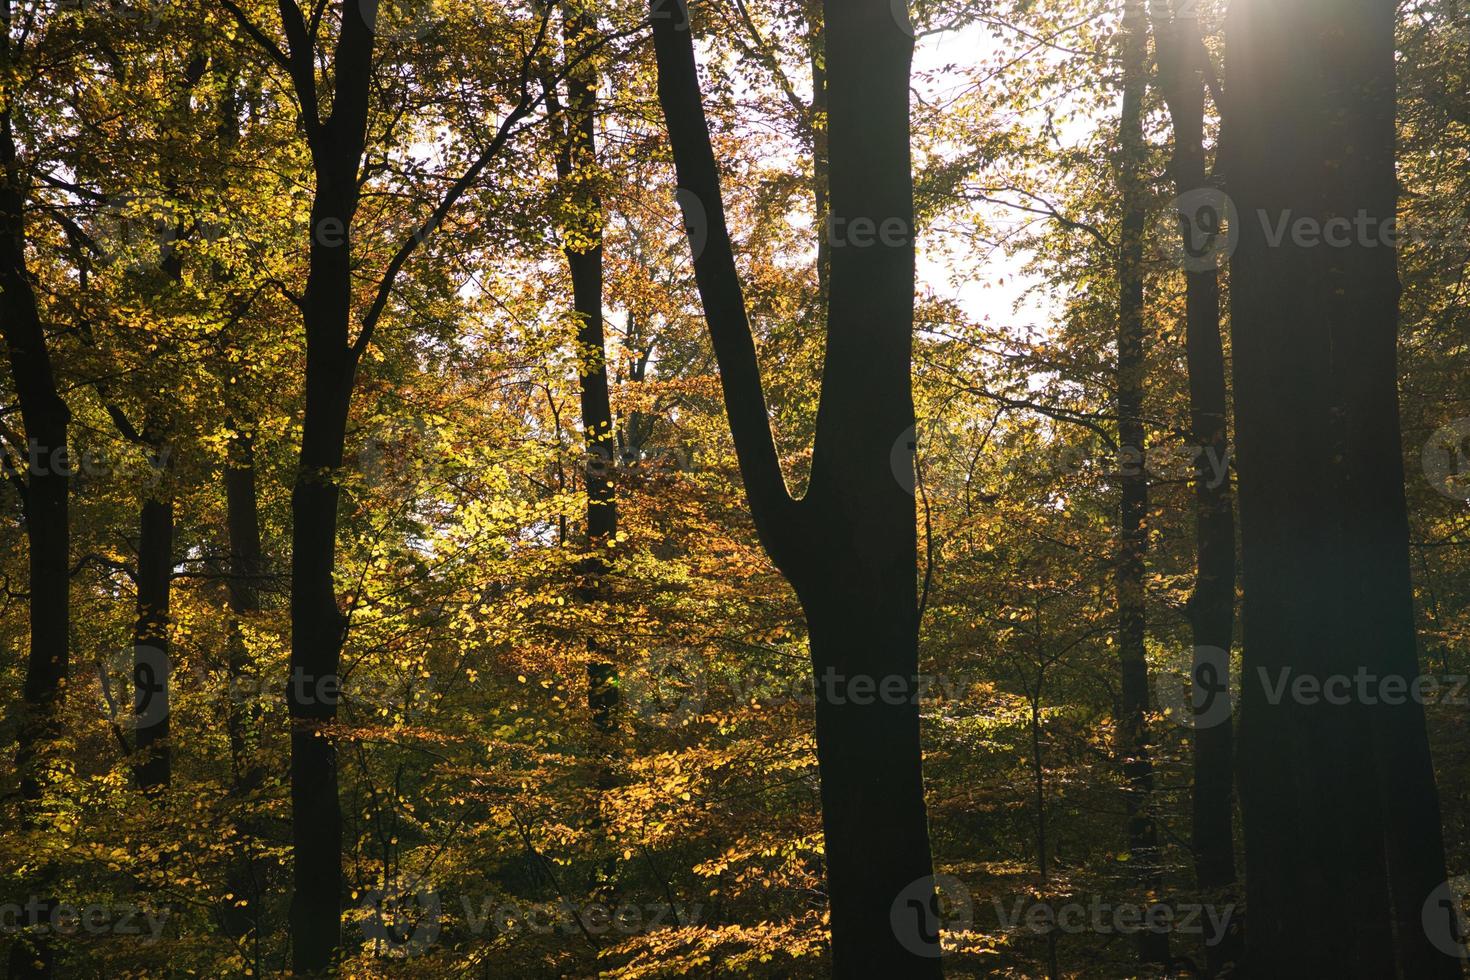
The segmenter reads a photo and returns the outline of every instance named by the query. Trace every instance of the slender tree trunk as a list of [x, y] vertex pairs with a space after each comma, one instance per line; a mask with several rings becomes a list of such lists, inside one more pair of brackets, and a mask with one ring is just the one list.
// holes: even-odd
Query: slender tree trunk
[[827, 72], [825, 61], [825, 47], [821, 0], [807, 0], [808, 42], [812, 81], [812, 95], [810, 116], [813, 147], [812, 189], [816, 226], [822, 232], [818, 235], [817, 266], [820, 299], [825, 303], [829, 294], [831, 247], [831, 236], [825, 233], [829, 219], [829, 183], [828, 162], [829, 154], [827, 116], [828, 111]]
[[[1118, 179], [1123, 209], [1118, 261], [1119, 305], [1117, 336], [1117, 395], [1119, 426], [1119, 478], [1121, 493], [1120, 547], [1116, 574], [1121, 680], [1117, 739], [1123, 766], [1129, 855], [1143, 899], [1151, 902], [1161, 887], [1162, 875], [1152, 803], [1154, 775], [1147, 723], [1149, 683], [1146, 653], [1146, 557], [1148, 545], [1148, 476], [1145, 464], [1146, 438], [1142, 413], [1145, 386], [1143, 244], [1147, 208], [1143, 175], [1145, 148], [1142, 119], [1147, 80], [1148, 34], [1143, 0], [1125, 0], [1123, 23], [1123, 99], [1120, 125]], [[1143, 929], [1137, 934], [1140, 957], [1146, 963], [1169, 962], [1168, 934]]]
[[[0, 337], [4, 341], [27, 445], [22, 460], [5, 459], [23, 498], [23, 515], [28, 543], [30, 635], [16, 750], [21, 800], [17, 823], [24, 828], [36, 827], [41, 819], [37, 806], [44, 795], [51, 744], [60, 736], [60, 710], [69, 671], [69, 465], [67, 446], [70, 412], [59, 393], [26, 257], [25, 207], [27, 188], [14, 138], [12, 119], [16, 82], [7, 78], [0, 93]], [[8, 970], [13, 978], [51, 977], [54, 953], [48, 940], [21, 933], [11, 947]], [[9, 73], [14, 59], [9, 0], [0, 7], [0, 65]], [[51, 899], [43, 916], [48, 923], [55, 902]]]
[[135, 749], [140, 757], [133, 770], [141, 791], [151, 794], [168, 787], [170, 780], [169, 723], [170, 703], [169, 636], [170, 614], [170, 591], [173, 566], [174, 507], [165, 491], [143, 503], [140, 519], [136, 615], [134, 630], [134, 667]]
[[917, 671], [917, 535], [910, 458], [893, 450], [911, 437], [914, 415], [910, 386], [914, 266], [908, 91], [912, 41], [885, 0], [852, 0], [824, 6], [829, 109], [831, 270], [826, 362], [809, 493], [798, 503], [787, 491], [769, 422], [756, 354], [726, 223], [685, 8], [681, 4], [652, 0], [659, 92], [670, 134], [687, 223], [705, 246], [695, 254], [695, 272], [716, 355], [746, 491], [763, 545], [797, 591], [808, 620], [816, 693], [816, 725], [835, 977], [939, 977], [940, 931], [922, 784]]
[[[1193, 444], [1197, 453], [1194, 483], [1196, 510], [1196, 579], [1188, 607], [1193, 639], [1194, 784], [1192, 802], [1192, 839], [1198, 887], [1209, 901], [1228, 906], [1235, 901], [1233, 721], [1229, 698], [1230, 654], [1233, 639], [1235, 588], [1235, 531], [1229, 461], [1227, 389], [1220, 323], [1220, 286], [1214, 251], [1220, 242], [1196, 243], [1200, 223], [1213, 221], [1218, 215], [1181, 214], [1186, 270], [1186, 354]], [[1193, 12], [1156, 16], [1155, 33], [1160, 88], [1171, 115], [1175, 148], [1170, 169], [1179, 196], [1210, 190], [1204, 142], [1204, 117], [1209, 57]], [[1239, 959], [1239, 929], [1232, 929], [1206, 949], [1209, 975], [1217, 975]]]
[[[595, 15], [578, 3], [564, 5], [563, 26], [567, 57], [578, 62], [567, 74], [568, 102], [564, 130], [558, 117], [557, 171], [563, 186], [570, 193], [572, 217], [565, 234], [564, 251], [573, 285], [573, 305], [577, 326], [582, 427], [587, 450], [584, 477], [588, 501], [586, 520], [587, 545], [593, 553], [579, 570], [583, 583], [579, 590], [583, 603], [604, 599], [607, 564], [601, 553], [617, 535], [618, 515], [613, 475], [616, 465], [616, 443], [610, 400], [604, 325], [603, 212], [598, 190], [596, 134], [597, 90], [596, 68], [585, 56], [596, 40]], [[619, 699], [616, 670], [607, 660], [607, 644], [596, 636], [589, 641], [588, 696], [594, 727], [605, 737], [616, 729], [616, 710]]]
[[332, 969], [339, 956], [344, 889], [341, 862], [342, 828], [335, 726], [340, 696], [340, 657], [348, 621], [338, 602], [335, 581], [339, 485], [351, 399], [365, 333], [353, 342], [353, 272], [351, 234], [359, 202], [359, 172], [366, 145], [374, 40], [369, 24], [377, 12], [376, 2], [344, 2], [340, 4], [341, 27], [333, 61], [334, 87], [330, 117], [319, 120], [315, 45], [296, 5], [280, 5], [290, 48], [287, 58], [302, 107], [315, 178], [307, 284], [300, 303], [306, 338], [305, 402], [298, 468], [292, 495], [291, 672], [287, 689], [292, 751], [291, 769], [293, 888], [290, 915], [293, 971], [318, 976]]
[[[1242, 0], [1232, 6], [1227, 23], [1226, 173], [1242, 221], [1232, 274], [1232, 312], [1245, 595], [1245, 641], [1239, 764], [1251, 924], [1247, 934], [1247, 965], [1253, 977], [1460, 977], [1460, 963], [1435, 951], [1420, 918], [1430, 893], [1446, 878], [1440, 818], [1421, 705], [1413, 698], [1384, 698], [1384, 690], [1411, 690], [1419, 672], [1408, 562], [1408, 535], [1397, 402], [1397, 274], [1395, 253], [1381, 237], [1396, 207], [1394, 28], [1393, 0]], [[1346, 677], [1347, 698], [1274, 697], [1270, 689], [1286, 671], [1323, 683]], [[1303, 219], [1323, 233], [1301, 235]]]
[[247, 707], [243, 700], [256, 692], [243, 625], [260, 610], [259, 582], [263, 567], [255, 463], [253, 430], [231, 419], [230, 454], [224, 474], [227, 531], [229, 546], [228, 591], [231, 616], [228, 655], [228, 674], [231, 687], [227, 701], [227, 725], [231, 756], [234, 805], [240, 814], [235, 823], [241, 850], [231, 862], [228, 874], [231, 894], [236, 897], [223, 914], [226, 931], [234, 937], [253, 936], [258, 948], [261, 900], [256, 864], [253, 822], [246, 815], [251, 805], [250, 797], [262, 783], [263, 773], [255, 759], [260, 711]]
[[[1045, 785], [1045, 768], [1042, 745], [1041, 700], [1044, 670], [1037, 675], [1034, 692], [1028, 699], [1030, 736], [1032, 753], [1031, 763], [1033, 782], [1033, 795], [1036, 811], [1036, 840], [1039, 886], [1043, 899], [1049, 899], [1050, 891], [1049, 845]], [[1057, 953], [1056, 930], [1047, 930], [1047, 980], [1056, 980], [1060, 975]]]
[[[305, 974], [326, 972], [335, 960], [339, 944], [342, 895], [341, 847], [342, 835], [336, 744], [331, 730], [338, 712], [340, 655], [347, 621], [339, 606], [334, 582], [339, 489], [336, 477], [342, 464], [354, 363], [346, 343], [350, 296], [350, 269], [345, 245], [334, 250], [314, 244], [312, 266], [304, 304], [307, 333], [306, 406], [298, 473], [292, 496], [291, 670], [287, 698], [292, 721], [291, 791], [293, 820], [294, 891], [290, 912], [294, 971]], [[318, 201], [312, 227], [323, 228], [341, 213], [331, 176], [319, 172]]]
[[24, 485], [24, 520], [29, 549], [30, 641], [23, 695], [24, 707], [17, 761], [24, 800], [38, 801], [43, 789], [44, 745], [56, 736], [57, 713], [69, 667], [69, 464], [66, 439], [71, 414], [60, 396], [27, 264], [24, 219], [25, 192], [14, 146], [9, 110], [0, 111], [0, 164], [5, 182], [0, 187], [0, 322], [28, 446], [17, 470]]

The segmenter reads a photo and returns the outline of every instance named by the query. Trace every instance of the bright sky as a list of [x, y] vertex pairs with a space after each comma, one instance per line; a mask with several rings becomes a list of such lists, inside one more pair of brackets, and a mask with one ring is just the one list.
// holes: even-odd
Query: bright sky
[[[1044, 324], [1052, 320], [1052, 312], [1036, 294], [1027, 298], [1026, 305], [1017, 310], [1017, 304], [1035, 280], [1021, 271], [1027, 259], [1026, 253], [1008, 254], [993, 250], [980, 261], [971, 262], [943, 252], [944, 234], [940, 231], [920, 239], [917, 272], [920, 285], [942, 299], [954, 300], [972, 319], [1014, 324], [1018, 327]], [[947, 65], [978, 62], [996, 48], [996, 39], [983, 27], [973, 26], [967, 29], [927, 35], [917, 40], [914, 58], [915, 87], [927, 98], [938, 96], [945, 88], [942, 76], [927, 78]], [[973, 273], [958, 283], [951, 283], [957, 266]], [[998, 208], [994, 219], [1008, 223], [1011, 219]]]

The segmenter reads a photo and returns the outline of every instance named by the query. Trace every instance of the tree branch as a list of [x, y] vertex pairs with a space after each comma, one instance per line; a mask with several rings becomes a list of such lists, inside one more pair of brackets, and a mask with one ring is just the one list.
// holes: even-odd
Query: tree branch
[[703, 102], [687, 8], [681, 0], [650, 0], [657, 69], [657, 88], [671, 143], [678, 180], [678, 193], [692, 250], [696, 281], [719, 368], [726, 409], [748, 498], [761, 541], [778, 567], [786, 565], [796, 548], [794, 515], [796, 508], [785, 483], [775, 445], [750, 323], [724, 212], [720, 181]]

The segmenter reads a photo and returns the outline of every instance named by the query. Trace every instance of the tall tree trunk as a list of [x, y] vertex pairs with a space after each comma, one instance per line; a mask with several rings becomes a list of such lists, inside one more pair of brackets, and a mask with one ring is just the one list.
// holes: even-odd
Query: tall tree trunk
[[[4, 341], [27, 445], [18, 449], [25, 455], [15, 463], [5, 459], [23, 496], [23, 512], [28, 546], [30, 637], [16, 752], [21, 797], [18, 824], [33, 828], [40, 820], [36, 806], [44, 795], [50, 745], [60, 734], [60, 709], [69, 670], [69, 466], [67, 443], [70, 412], [60, 395], [27, 262], [25, 216], [27, 182], [16, 147], [12, 120], [16, 83], [7, 77], [0, 92], [0, 255], [0, 335]], [[49, 941], [23, 933], [10, 948], [10, 977], [50, 977], [54, 956]], [[16, 42], [11, 38], [11, 4], [6, 0], [0, 7], [0, 66], [8, 75], [14, 66]]]
[[[1196, 577], [1188, 608], [1195, 654], [1192, 671], [1194, 755], [1192, 842], [1198, 887], [1211, 903], [1235, 903], [1233, 721], [1229, 693], [1235, 594], [1235, 532], [1229, 460], [1227, 391], [1220, 322], [1220, 292], [1216, 253], [1221, 241], [1197, 242], [1200, 232], [1217, 227], [1218, 214], [1180, 213], [1186, 284], [1186, 351], [1192, 441], [1195, 449]], [[1197, 18], [1192, 10], [1183, 9], [1176, 15], [1164, 9], [1154, 17], [1159, 84], [1172, 120], [1174, 148], [1170, 169], [1178, 196], [1199, 195], [1202, 202], [1214, 201], [1207, 170], [1204, 136], [1205, 95], [1211, 70]], [[1218, 975], [1239, 958], [1239, 930], [1233, 928], [1206, 949], [1209, 975]]]
[[829, 294], [831, 247], [831, 236], [826, 233], [829, 219], [829, 178], [828, 165], [829, 153], [827, 120], [828, 106], [828, 88], [821, 0], [807, 0], [806, 7], [808, 38], [808, 52], [812, 81], [812, 96], [809, 115], [812, 138], [813, 165], [812, 189], [816, 228], [818, 229], [817, 268], [820, 300], [825, 304]]
[[[1119, 548], [1116, 582], [1121, 680], [1117, 737], [1125, 781], [1128, 845], [1132, 868], [1144, 901], [1152, 901], [1160, 888], [1162, 875], [1152, 800], [1154, 777], [1147, 722], [1149, 683], [1146, 653], [1146, 576], [1148, 489], [1143, 403], [1145, 386], [1143, 244], [1147, 209], [1144, 167], [1143, 103], [1147, 85], [1148, 33], [1143, 0], [1125, 0], [1122, 28], [1123, 96], [1119, 136], [1118, 182], [1123, 211], [1118, 260], [1119, 305], [1117, 329], [1117, 407], [1119, 422], [1119, 457], [1117, 470], [1121, 493]], [[1143, 929], [1137, 934], [1140, 958], [1146, 963], [1169, 962], [1168, 934]]]
[[816, 725], [835, 977], [939, 977], [940, 935], [922, 782], [917, 679], [917, 539], [914, 501], [902, 482], [913, 461], [892, 449], [911, 434], [914, 418], [910, 384], [914, 267], [908, 90], [912, 41], [885, 0], [848, 0], [824, 6], [829, 107], [831, 272], [826, 361], [809, 493], [798, 502], [787, 491], [769, 422], [752, 335], [725, 218], [686, 10], [680, 3], [652, 0], [660, 101], [667, 121], [687, 221], [705, 242], [695, 255], [695, 273], [716, 355], [746, 491], [762, 544], [794, 587], [806, 613], [816, 685]]
[[[170, 709], [169, 660], [170, 591], [173, 563], [174, 507], [166, 490], [144, 502], [141, 512], [138, 555], [136, 615], [134, 630], [134, 671], [135, 749], [140, 758], [133, 768], [140, 790], [151, 795], [167, 787], [170, 781], [169, 720]], [[158, 464], [154, 470], [162, 475], [164, 467]]]
[[[1245, 639], [1239, 765], [1251, 925], [1247, 933], [1247, 965], [1253, 977], [1454, 977], [1460, 964], [1435, 951], [1420, 919], [1428, 895], [1446, 878], [1440, 816], [1420, 702], [1383, 697], [1384, 690], [1411, 690], [1419, 673], [1408, 561], [1408, 534], [1397, 401], [1397, 273], [1395, 252], [1380, 238], [1396, 211], [1394, 5], [1393, 0], [1239, 0], [1227, 19], [1226, 172], [1242, 221], [1232, 274], [1232, 309], [1243, 556]], [[1270, 690], [1287, 671], [1317, 679], [1370, 677], [1367, 698], [1351, 679], [1347, 698], [1276, 697]]]
[[255, 757], [260, 711], [247, 707], [243, 698], [256, 692], [243, 625], [260, 610], [259, 585], [263, 567], [255, 465], [253, 429], [232, 419], [229, 457], [224, 474], [227, 534], [229, 543], [228, 590], [231, 616], [227, 666], [231, 690], [227, 702], [227, 724], [232, 766], [232, 795], [239, 814], [235, 822], [241, 850], [231, 862], [228, 873], [229, 889], [235, 899], [224, 911], [226, 933], [235, 937], [253, 936], [258, 952], [261, 900], [256, 864], [253, 822], [246, 815], [251, 804], [250, 796], [258, 789], [264, 776]]
[[[171, 489], [167, 484], [172, 462], [167, 411], [155, 404], [149, 408], [142, 433], [131, 433], [149, 455], [149, 463], [158, 482], [157, 492], [145, 498], [140, 517], [136, 615], [134, 629], [134, 698], [136, 733], [135, 749], [141, 757], [134, 770], [140, 789], [149, 795], [166, 788], [172, 779], [169, 741], [171, 702], [171, 666], [169, 636], [174, 534], [174, 508]], [[185, 62], [173, 108], [181, 128], [191, 109], [190, 97], [207, 69], [208, 57], [196, 53]], [[155, 293], [160, 297], [183, 281], [182, 257], [175, 244], [187, 234], [185, 229], [175, 228], [164, 244], [160, 261], [161, 278]], [[178, 175], [169, 173], [165, 186], [170, 197], [179, 196]], [[109, 406], [115, 417], [126, 424], [120, 410]], [[165, 158], [163, 167], [170, 167], [174, 161]]]
[[[292, 723], [291, 791], [293, 820], [294, 891], [290, 912], [294, 971], [305, 974], [326, 972], [335, 961], [339, 944], [342, 894], [341, 848], [342, 834], [336, 745], [331, 730], [338, 712], [340, 655], [347, 621], [338, 604], [334, 581], [339, 486], [355, 361], [347, 342], [350, 311], [350, 263], [344, 240], [335, 248], [325, 246], [319, 230], [313, 236], [311, 267], [303, 307], [307, 338], [306, 394], [302, 445], [292, 499], [291, 673], [287, 697]], [[347, 228], [356, 203], [355, 175], [321, 167], [313, 210], [312, 229]]]
[[368, 18], [377, 5], [341, 3], [341, 32], [333, 66], [336, 83], [331, 114], [325, 121], [316, 120], [315, 50], [298, 9], [284, 16], [298, 93], [310, 110], [306, 123], [315, 176], [308, 278], [301, 304], [307, 344], [305, 402], [298, 469], [292, 495], [291, 671], [286, 698], [292, 721], [293, 894], [290, 911], [293, 969], [300, 974], [325, 974], [338, 958], [343, 890], [341, 860], [342, 826], [334, 733], [340, 693], [340, 656], [348, 622], [338, 603], [335, 581], [339, 485], [351, 399], [365, 332], [354, 345], [351, 334], [353, 278], [351, 232], [359, 201], [359, 170], [365, 149], [374, 40]]
[[[607, 563], [601, 555], [617, 533], [618, 515], [613, 475], [616, 465], [616, 443], [610, 401], [604, 326], [603, 212], [598, 189], [596, 134], [597, 88], [596, 68], [588, 56], [596, 45], [596, 17], [580, 2], [567, 2], [562, 13], [566, 54], [572, 66], [567, 72], [568, 104], [564, 112], [554, 112], [558, 141], [556, 164], [559, 178], [570, 199], [568, 226], [563, 229], [564, 250], [573, 286], [573, 310], [576, 317], [582, 427], [587, 454], [583, 473], [587, 495], [586, 534], [590, 557], [578, 569], [583, 581], [579, 589], [582, 602], [596, 602], [604, 598]], [[604, 737], [614, 732], [619, 695], [616, 670], [607, 660], [607, 643], [596, 636], [589, 641], [588, 698], [594, 726]]]

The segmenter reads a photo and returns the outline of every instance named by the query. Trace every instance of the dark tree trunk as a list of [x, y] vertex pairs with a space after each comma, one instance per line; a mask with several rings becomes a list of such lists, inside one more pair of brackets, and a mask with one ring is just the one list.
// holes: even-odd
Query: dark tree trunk
[[[577, 322], [581, 417], [587, 455], [583, 472], [587, 494], [586, 535], [590, 556], [579, 570], [582, 580], [579, 591], [582, 602], [595, 602], [604, 598], [607, 563], [601, 555], [617, 534], [618, 514], [613, 476], [616, 465], [616, 441], [610, 401], [604, 326], [603, 212], [596, 182], [597, 149], [596, 142], [597, 82], [595, 67], [587, 56], [596, 43], [596, 19], [586, 7], [571, 2], [564, 6], [563, 28], [567, 57], [573, 63], [567, 74], [568, 103], [564, 111], [552, 114], [557, 126], [557, 172], [571, 205], [564, 250], [573, 286], [573, 307]], [[601, 735], [611, 735], [615, 729], [619, 692], [615, 667], [607, 661], [608, 645], [600, 636], [589, 639], [588, 700], [594, 726]]]
[[[290, 912], [294, 970], [306, 974], [326, 972], [337, 958], [343, 885], [340, 856], [342, 835], [336, 746], [330, 728], [336, 720], [339, 696], [339, 662], [347, 621], [338, 604], [334, 582], [339, 491], [336, 475], [341, 469], [355, 360], [347, 343], [350, 302], [350, 269], [345, 242], [333, 249], [320, 244], [320, 232], [312, 248], [311, 268], [303, 308], [308, 340], [303, 438], [292, 502], [291, 670], [287, 698], [292, 724], [291, 792], [293, 820], [294, 892]], [[347, 227], [356, 193], [339, 191], [353, 183], [319, 169], [313, 228]]]
[[[1235, 902], [1233, 719], [1229, 700], [1230, 661], [1234, 624], [1235, 580], [1235, 532], [1229, 460], [1227, 391], [1220, 322], [1220, 291], [1214, 241], [1199, 244], [1195, 239], [1218, 215], [1180, 214], [1186, 271], [1186, 359], [1189, 384], [1191, 435], [1197, 455], [1194, 481], [1196, 510], [1196, 579], [1188, 607], [1194, 648], [1192, 676], [1194, 735], [1194, 781], [1192, 803], [1192, 839], [1198, 887], [1209, 901], [1225, 905]], [[1179, 196], [1210, 192], [1204, 141], [1205, 97], [1211, 70], [1197, 19], [1192, 12], [1156, 17], [1155, 31], [1159, 84], [1173, 124], [1174, 148], [1170, 169]], [[1232, 929], [1206, 950], [1209, 975], [1218, 975], [1239, 958], [1239, 929]]]
[[[25, 213], [27, 186], [14, 139], [11, 108], [0, 108], [0, 337], [4, 341], [27, 446], [17, 448], [24, 455], [17, 461], [6, 455], [5, 466], [21, 493], [28, 546], [30, 636], [18, 730], [16, 761], [21, 797], [17, 821], [21, 827], [35, 827], [41, 819], [36, 806], [45, 793], [47, 758], [60, 732], [60, 709], [69, 670], [69, 466], [67, 442], [70, 411], [60, 396], [27, 263]], [[54, 956], [50, 942], [24, 933], [11, 945], [9, 974], [11, 978], [51, 977]], [[0, 28], [0, 67], [10, 71], [14, 59], [9, 0], [0, 7], [4, 15]]]
[[134, 703], [136, 723], [135, 749], [140, 758], [133, 770], [140, 789], [146, 793], [155, 793], [167, 787], [170, 781], [169, 722], [170, 702], [169, 637], [174, 517], [172, 501], [164, 495], [144, 501], [140, 519], [136, 615], [134, 630]]
[[260, 610], [260, 578], [263, 568], [254, 450], [253, 431], [231, 419], [230, 454], [224, 474], [227, 531], [229, 546], [228, 588], [231, 617], [227, 667], [231, 688], [227, 702], [227, 725], [231, 756], [234, 804], [240, 814], [235, 822], [241, 850], [232, 861], [228, 873], [231, 893], [237, 898], [225, 909], [224, 922], [227, 933], [237, 938], [252, 934], [258, 945], [261, 898], [255, 858], [255, 830], [248, 816], [251, 795], [261, 786], [263, 774], [255, 758], [260, 712], [246, 705], [246, 697], [253, 698], [257, 690], [242, 625]]
[[820, 300], [825, 304], [829, 294], [831, 247], [831, 236], [825, 233], [829, 218], [828, 130], [826, 121], [828, 109], [828, 88], [821, 0], [807, 0], [806, 9], [809, 36], [808, 49], [812, 80], [812, 97], [809, 116], [812, 136], [813, 162], [812, 189], [816, 228], [818, 232], [817, 268]]
[[[1410, 689], [1419, 673], [1408, 562], [1408, 534], [1397, 401], [1397, 273], [1395, 252], [1379, 237], [1396, 210], [1393, 0], [1244, 0], [1233, 5], [1227, 23], [1226, 172], [1242, 222], [1232, 273], [1232, 312], [1245, 595], [1245, 639], [1239, 763], [1251, 926], [1247, 933], [1247, 965], [1253, 977], [1458, 977], [1459, 963], [1434, 951], [1420, 918], [1427, 897], [1446, 878], [1439, 812], [1421, 705], [1410, 696], [1397, 706], [1381, 695], [1390, 683]], [[1319, 679], [1371, 677], [1367, 698], [1353, 680], [1346, 699], [1276, 697], [1269, 689], [1286, 669]], [[1323, 234], [1293, 234], [1293, 223], [1312, 220]]]
[[[166, 413], [157, 406], [150, 409], [141, 434], [131, 429], [120, 409], [110, 405], [108, 409], [139, 445], [146, 449], [157, 484], [156, 493], [145, 498], [140, 514], [136, 615], [134, 629], [134, 699], [136, 730], [135, 750], [141, 756], [133, 771], [142, 792], [151, 795], [169, 786], [172, 777], [169, 741], [171, 701], [171, 668], [169, 636], [174, 533], [174, 506], [168, 481], [172, 458]], [[183, 280], [182, 256], [173, 243], [185, 237], [186, 229], [176, 228], [164, 246], [160, 262], [159, 296]], [[193, 55], [185, 63], [174, 108], [181, 119], [189, 113], [191, 95], [209, 65], [205, 55]], [[170, 174], [166, 183], [170, 197], [179, 195], [178, 176]]]
[[71, 415], [59, 393], [27, 265], [24, 217], [25, 191], [13, 140], [10, 113], [0, 113], [0, 159], [5, 183], [0, 188], [0, 321], [27, 444], [16, 475], [23, 485], [24, 520], [29, 549], [30, 643], [23, 693], [24, 706], [17, 760], [24, 800], [35, 801], [41, 797], [43, 746], [56, 736], [57, 712], [69, 665], [69, 549], [67, 432]]
[[343, 885], [341, 862], [342, 829], [334, 726], [338, 712], [340, 656], [347, 624], [334, 587], [339, 484], [351, 398], [362, 343], [351, 340], [353, 275], [350, 235], [359, 200], [359, 170], [365, 148], [374, 39], [366, 18], [376, 10], [376, 4], [341, 3], [341, 30], [333, 66], [335, 81], [331, 114], [324, 122], [317, 119], [314, 46], [297, 9], [285, 16], [293, 74], [302, 101], [315, 178], [308, 277], [301, 303], [307, 346], [302, 444], [292, 497], [291, 672], [286, 696], [292, 723], [293, 894], [290, 911], [293, 970], [301, 974], [325, 974], [339, 957]]
[[[1150, 689], [1146, 653], [1146, 577], [1148, 488], [1143, 403], [1145, 386], [1143, 245], [1147, 202], [1143, 175], [1145, 148], [1142, 115], [1147, 83], [1147, 22], [1142, 0], [1126, 0], [1123, 23], [1123, 98], [1120, 124], [1118, 178], [1123, 210], [1118, 260], [1119, 302], [1117, 333], [1117, 400], [1119, 424], [1119, 458], [1117, 470], [1121, 494], [1119, 549], [1116, 580], [1121, 681], [1117, 738], [1125, 782], [1128, 845], [1132, 868], [1144, 901], [1151, 901], [1160, 889], [1162, 876], [1152, 798], [1154, 775], [1147, 721]], [[1146, 963], [1169, 962], [1168, 934], [1143, 929], [1137, 934], [1140, 957]]]
[[686, 13], [681, 4], [653, 0], [652, 7], [660, 98], [667, 122], [687, 221], [704, 247], [695, 254], [696, 276], [716, 355], [746, 491], [762, 544], [797, 591], [807, 616], [816, 686], [816, 725], [831, 918], [833, 971], [837, 977], [939, 976], [939, 926], [921, 773], [917, 669], [917, 540], [910, 457], [901, 451], [915, 424], [910, 384], [914, 268], [912, 183], [908, 139], [908, 87], [912, 40], [883, 0], [852, 0], [824, 7], [829, 115], [831, 271], [826, 361], [809, 493], [799, 502], [788, 495], [771, 431], [755, 350], [725, 219]]

